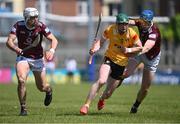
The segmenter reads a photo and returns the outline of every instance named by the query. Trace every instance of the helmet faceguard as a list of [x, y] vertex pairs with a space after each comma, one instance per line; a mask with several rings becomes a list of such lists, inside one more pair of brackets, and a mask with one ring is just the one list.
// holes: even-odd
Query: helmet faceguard
[[38, 20], [34, 20], [31, 25], [30, 23], [29, 25], [29, 20], [33, 18], [38, 18], [39, 14], [38, 10], [35, 8], [28, 7], [27, 9], [26, 7], [23, 13], [23, 14], [27, 28], [28, 27], [34, 28], [35, 26], [38, 22]]
[[121, 34], [125, 34], [123, 33], [127, 32], [128, 25], [129, 19], [127, 15], [122, 13], [121, 13], [117, 15], [116, 18], [116, 23], [118, 28], [118, 32]]

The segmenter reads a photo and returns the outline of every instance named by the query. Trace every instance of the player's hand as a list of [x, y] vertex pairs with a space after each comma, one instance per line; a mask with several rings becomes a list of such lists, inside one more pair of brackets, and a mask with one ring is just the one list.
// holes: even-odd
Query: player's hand
[[100, 40], [96, 40], [95, 38], [95, 42], [94, 42], [92, 47], [89, 51], [89, 54], [92, 55], [100, 49]]
[[16, 46], [15, 51], [17, 55], [22, 55], [22, 48], [21, 50], [18, 46], [17, 48]]
[[90, 49], [89, 52], [90, 55], [92, 55], [96, 52], [92, 49]]
[[50, 50], [49, 50], [45, 52], [45, 59], [49, 61], [53, 59], [54, 55], [54, 51]]

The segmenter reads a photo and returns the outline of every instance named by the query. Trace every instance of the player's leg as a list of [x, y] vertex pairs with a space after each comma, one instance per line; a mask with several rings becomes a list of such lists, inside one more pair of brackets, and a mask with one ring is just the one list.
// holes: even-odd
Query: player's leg
[[92, 101], [95, 97], [100, 88], [106, 83], [110, 70], [110, 66], [106, 64], [102, 64], [99, 71], [99, 79], [92, 85], [88, 95], [86, 99], [85, 104], [81, 107], [80, 112], [82, 115], [86, 115], [88, 111], [88, 109]]
[[152, 72], [148, 70], [144, 69], [143, 72], [142, 84], [139, 92], [137, 96], [137, 100], [140, 102], [142, 102], [145, 97], [147, 94], [149, 89], [154, 76], [154, 72]]
[[111, 77], [109, 77], [107, 83], [106, 89], [104, 90], [98, 102], [97, 106], [98, 110], [100, 110], [104, 108], [105, 103], [105, 99], [108, 99], [110, 96], [111, 98], [111, 96], [117, 87], [118, 83], [119, 85], [119, 80], [115, 79]]
[[111, 70], [112, 70], [108, 79], [106, 88], [103, 93], [99, 100], [97, 107], [99, 111], [100, 110], [104, 107], [105, 99], [108, 99], [112, 94], [115, 90], [119, 84], [119, 80], [123, 77], [121, 77], [124, 71], [125, 67], [126, 66], [121, 66], [116, 64], [112, 62], [111, 61], [110, 67], [111, 65]]
[[143, 75], [141, 87], [137, 95], [137, 96], [136, 100], [131, 109], [130, 113], [136, 113], [139, 106], [142, 102], [143, 100], [146, 96], [150, 87], [152, 81], [154, 76], [154, 72], [152, 72], [148, 70], [144, 69], [143, 71]]
[[118, 84], [117, 88], [122, 84], [123, 80], [133, 74], [136, 68], [140, 63], [135, 59], [134, 58], [130, 58], [128, 62], [128, 64], [125, 69], [123, 75], [122, 74], [121, 78], [119, 82], [119, 86]]
[[29, 60], [28, 62], [32, 71], [34, 75], [37, 88], [42, 92], [46, 92], [46, 96], [44, 101], [44, 105], [47, 106], [51, 103], [52, 99], [52, 89], [48, 83], [47, 84], [46, 77], [46, 71], [44, 63], [44, 60], [43, 59], [40, 59], [36, 60]]
[[47, 84], [46, 78], [46, 74], [45, 70], [41, 70], [43, 71], [33, 71], [33, 73], [34, 75], [37, 88], [42, 92], [46, 92], [46, 96], [44, 101], [44, 105], [47, 106], [51, 103], [52, 99], [52, 89], [48, 83]]
[[16, 64], [16, 73], [18, 81], [18, 87], [17, 87], [19, 102], [20, 102], [21, 110], [20, 115], [22, 116], [27, 115], [26, 100], [26, 91], [25, 82], [26, 82], [29, 70], [29, 66], [27, 62], [28, 61], [18, 61]]
[[144, 64], [143, 75], [141, 87], [137, 95], [136, 101], [135, 102], [132, 107], [130, 111], [130, 113], [137, 113], [137, 110], [139, 106], [143, 100], [146, 96], [150, 87], [152, 81], [155, 73], [157, 69], [157, 65], [159, 64], [161, 53], [159, 53], [159, 55], [155, 58], [151, 60], [148, 60], [146, 56], [144, 55], [142, 55], [142, 61]]
[[107, 98], [111, 97], [112, 93], [114, 92], [116, 88], [119, 83], [119, 80], [115, 79], [111, 77], [108, 78], [108, 79], [106, 88], [103, 93], [101, 97], [100, 98], [101, 100], [105, 99], [109, 99]]

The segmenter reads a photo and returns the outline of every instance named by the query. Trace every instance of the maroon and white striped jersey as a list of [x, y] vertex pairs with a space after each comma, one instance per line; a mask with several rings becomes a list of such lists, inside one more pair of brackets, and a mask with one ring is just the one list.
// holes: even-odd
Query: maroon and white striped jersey
[[24, 20], [20, 21], [17, 21], [13, 26], [10, 32], [11, 34], [15, 34], [17, 38], [18, 43], [18, 47], [22, 49], [27, 47], [28, 46], [33, 43], [33, 42], [37, 36], [38, 35], [40, 35], [40, 40], [39, 44], [35, 47], [32, 47], [32, 48], [28, 50], [23, 53], [23, 56], [30, 58], [38, 59], [43, 57], [43, 49], [41, 45], [43, 37], [43, 36], [47, 37], [51, 33], [47, 26], [41, 22], [38, 22], [38, 26], [37, 24], [34, 29], [30, 30], [26, 27], [25, 22]]
[[140, 23], [138, 22], [136, 22], [136, 26], [138, 27], [140, 38], [141, 41], [143, 46], [145, 45], [143, 44], [145, 44], [147, 40], [152, 40], [156, 43], [155, 44], [147, 53], [145, 53], [148, 59], [151, 60], [157, 56], [160, 52], [161, 41], [161, 37], [160, 32], [158, 28], [155, 24], [152, 24], [152, 25], [147, 32], [143, 32], [143, 31], [140, 26]]

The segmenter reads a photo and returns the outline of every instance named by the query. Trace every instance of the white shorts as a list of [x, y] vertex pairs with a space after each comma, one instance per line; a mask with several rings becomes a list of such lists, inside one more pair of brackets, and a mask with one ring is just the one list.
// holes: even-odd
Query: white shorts
[[39, 59], [37, 59], [27, 58], [22, 56], [18, 56], [16, 59], [16, 63], [25, 62], [27, 62], [29, 64], [31, 71], [44, 71], [45, 69], [44, 61], [43, 58]]
[[150, 60], [147, 58], [145, 54], [144, 54], [137, 56], [134, 58], [139, 64], [142, 63], [144, 64], [144, 69], [146, 69], [152, 72], [156, 72], [157, 68], [158, 65], [160, 60], [161, 52], [154, 58], [155, 59]]

